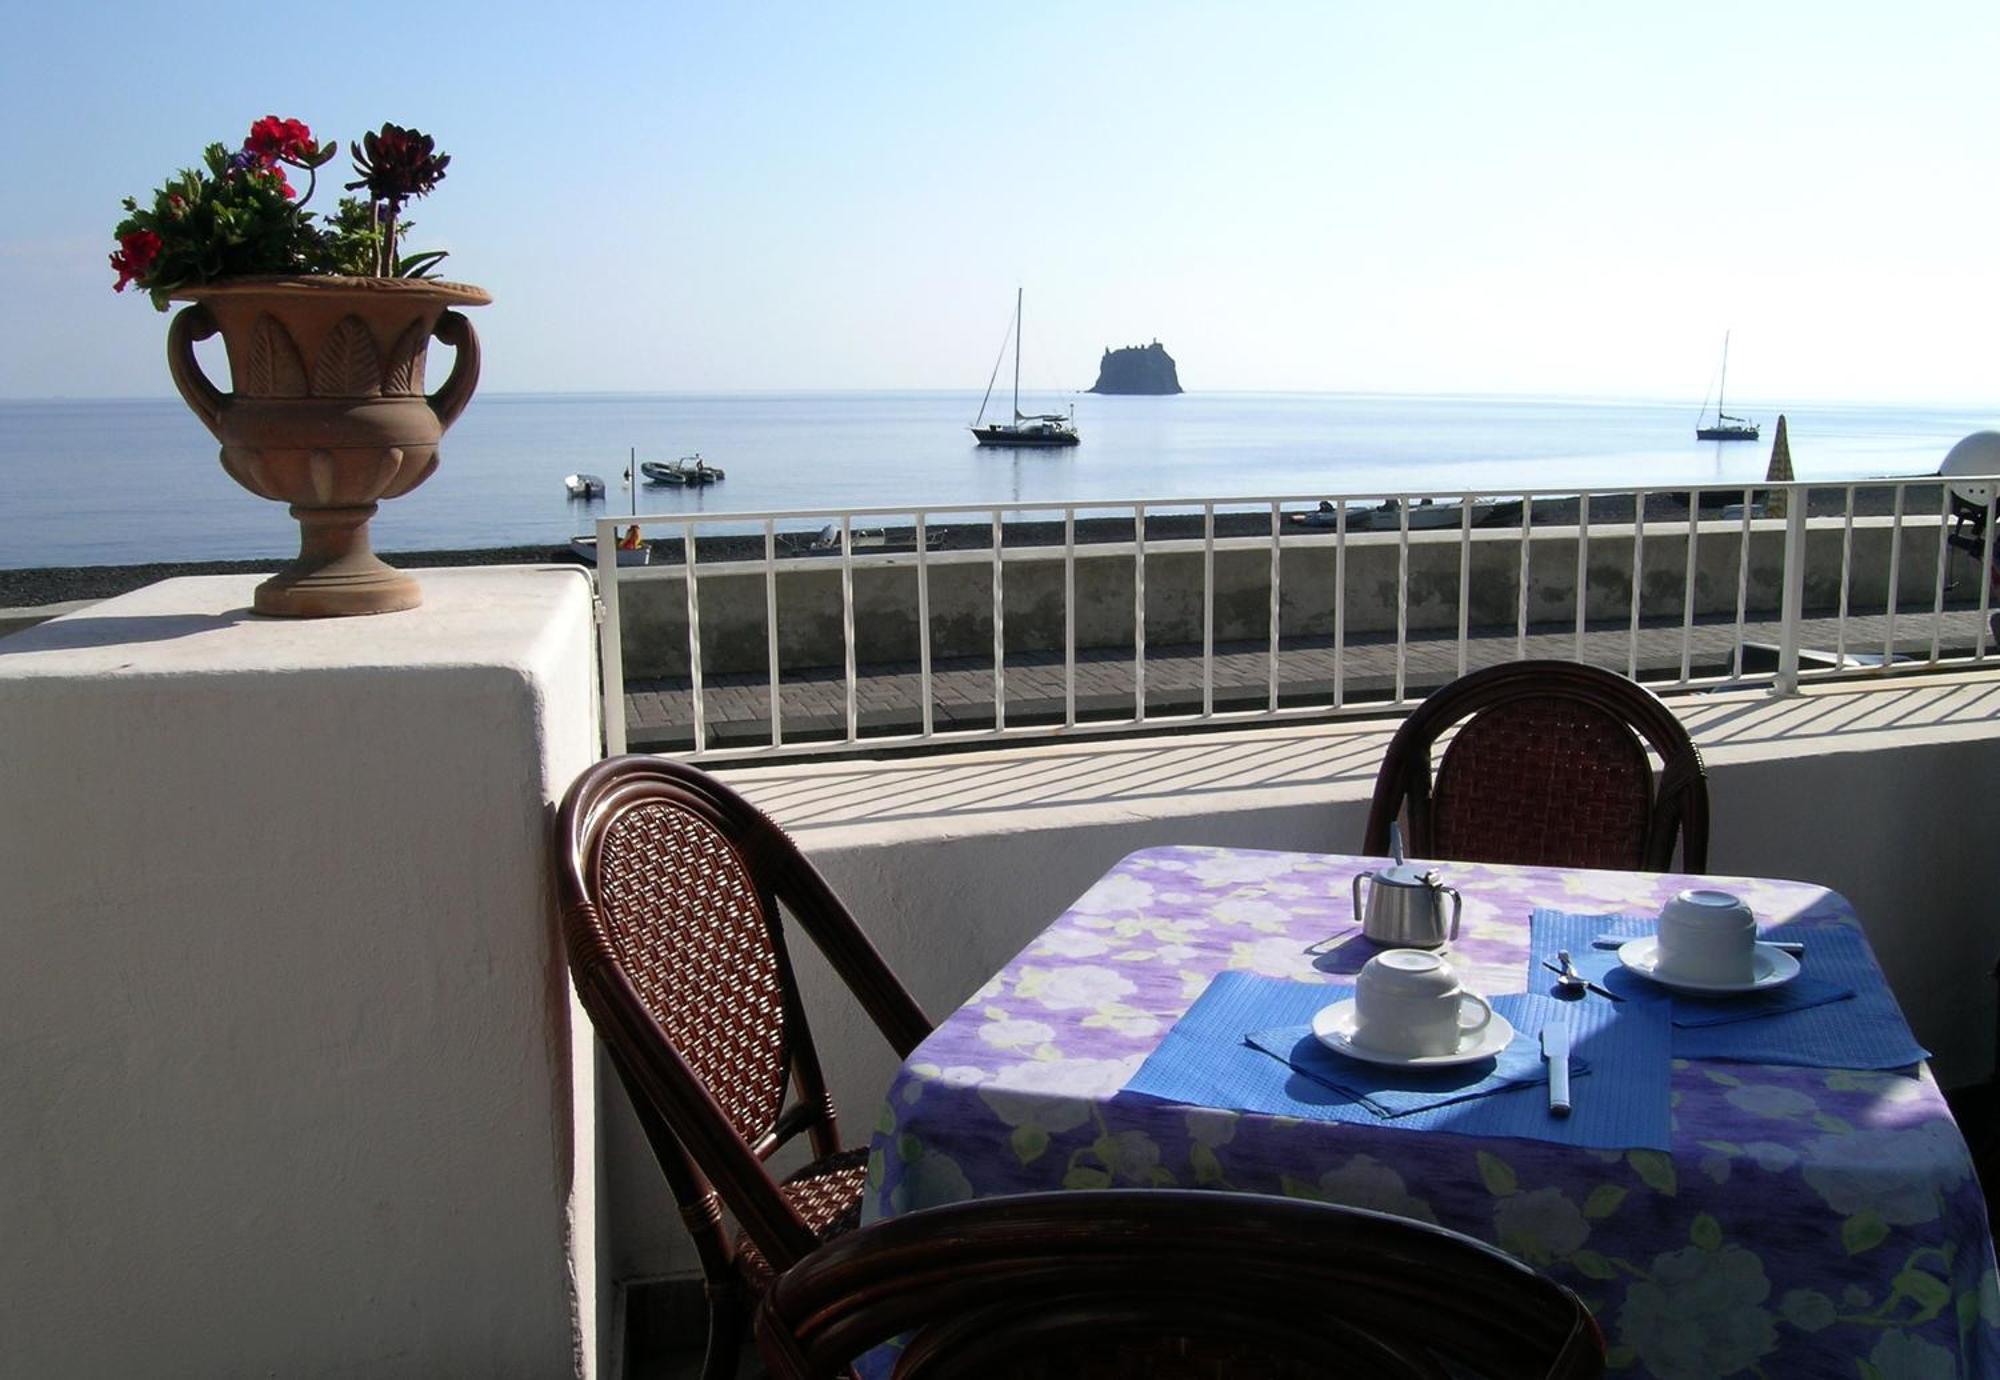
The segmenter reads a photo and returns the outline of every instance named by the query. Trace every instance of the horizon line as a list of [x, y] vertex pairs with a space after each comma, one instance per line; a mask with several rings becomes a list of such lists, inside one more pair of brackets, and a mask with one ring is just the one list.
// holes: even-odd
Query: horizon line
[[[1459, 389], [1435, 391], [1304, 389], [1224, 389], [1184, 390], [1179, 394], [1096, 394], [1087, 389], [1062, 390], [1040, 389], [1044, 395], [1080, 397], [1129, 397], [1167, 400], [1185, 396], [1377, 399], [1421, 399], [1435, 401], [1539, 402], [1572, 405], [1638, 405], [1672, 407], [1685, 406], [1681, 399], [1641, 394], [1614, 395], [1484, 391]], [[581, 390], [483, 390], [476, 396], [493, 401], [609, 400], [891, 396], [971, 396], [980, 390], [936, 387], [869, 388], [774, 387], [696, 390], [585, 389]], [[1933, 411], [1982, 411], [1994, 408], [1992, 403], [1961, 399], [1914, 399], [1801, 397], [1786, 406], [1857, 409], [1892, 408]], [[124, 404], [180, 401], [178, 393], [98, 395], [0, 395], [0, 406], [42, 404]], [[1778, 415], [1784, 409], [1753, 399], [1738, 404]]]

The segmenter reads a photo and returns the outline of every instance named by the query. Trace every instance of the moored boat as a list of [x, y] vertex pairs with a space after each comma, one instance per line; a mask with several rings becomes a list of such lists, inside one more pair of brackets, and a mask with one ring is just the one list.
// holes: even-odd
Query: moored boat
[[721, 481], [726, 478], [726, 472], [721, 468], [708, 465], [698, 453], [669, 462], [642, 462], [638, 468], [650, 486], [698, 487]]
[[1726, 331], [1722, 360], [1720, 384], [1717, 393], [1717, 408], [1714, 422], [1703, 426], [1698, 420], [1696, 439], [1704, 441], [1756, 441], [1759, 437], [1759, 425], [1752, 420], [1727, 414], [1723, 409], [1728, 356], [1729, 335]]
[[607, 491], [606, 482], [602, 477], [592, 474], [574, 473], [565, 477], [564, 482], [569, 497], [575, 499], [594, 499], [603, 498]]
[[[643, 543], [636, 546], [619, 545], [616, 550], [616, 565], [622, 568], [641, 567], [650, 565], [651, 548]], [[597, 542], [594, 536], [579, 536], [571, 538], [570, 547], [573, 553], [589, 564], [595, 565], [597, 561]]]
[[1059, 414], [1023, 414], [1019, 408], [1020, 357], [1020, 331], [1022, 308], [1022, 291], [1017, 288], [1017, 313], [1011, 336], [1014, 352], [1013, 421], [981, 425], [1000, 363], [1004, 360], [1007, 346], [1004, 340], [978, 414], [970, 428], [979, 446], [1048, 448], [1074, 446], [1080, 443], [1073, 417]]
[[[1457, 498], [1440, 501], [1424, 498], [1408, 506], [1407, 526], [1412, 532], [1460, 525], [1465, 519], [1466, 504]], [[1392, 498], [1378, 505], [1346, 504], [1345, 529], [1350, 532], [1366, 530], [1381, 531], [1400, 530], [1404, 524], [1399, 501]], [[1322, 500], [1316, 510], [1290, 514], [1290, 521], [1297, 525], [1330, 530], [1340, 525], [1340, 511], [1330, 501]], [[1487, 525], [1505, 515], [1506, 510], [1492, 498], [1476, 498], [1470, 503], [1470, 521], [1473, 526]], [[1519, 517], [1519, 502], [1511, 505], [1512, 516]]]

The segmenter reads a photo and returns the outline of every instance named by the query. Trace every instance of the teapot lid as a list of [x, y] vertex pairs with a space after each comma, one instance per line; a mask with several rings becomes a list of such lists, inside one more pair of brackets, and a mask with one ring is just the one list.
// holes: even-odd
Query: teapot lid
[[1376, 883], [1404, 887], [1433, 887], [1441, 885], [1441, 876], [1435, 868], [1415, 863], [1399, 862], [1394, 865], [1380, 870], [1372, 874]]

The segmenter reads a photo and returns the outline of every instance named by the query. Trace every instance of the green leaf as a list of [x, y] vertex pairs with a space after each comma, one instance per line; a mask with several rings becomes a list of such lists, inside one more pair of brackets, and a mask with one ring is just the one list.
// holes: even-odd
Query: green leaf
[[1587, 1219], [1602, 1219], [1613, 1215], [1628, 1195], [1629, 1190], [1618, 1185], [1602, 1184], [1593, 1189], [1584, 1203], [1582, 1210]]
[[1884, 1380], [1882, 1372], [1868, 1360], [1860, 1357], [1855, 1358], [1858, 1373], [1862, 1380]]
[[1639, 1149], [1628, 1151], [1626, 1157], [1628, 1163], [1646, 1185], [1662, 1196], [1673, 1197], [1677, 1195], [1677, 1177], [1671, 1158], [1663, 1152]]
[[1698, 1143], [1708, 1149], [1722, 1155], [1732, 1157], [1742, 1156], [1745, 1152], [1742, 1147], [1736, 1143], [1724, 1140], [1703, 1140]]
[[886, 1136], [894, 1133], [896, 1129], [896, 1118], [893, 1106], [885, 1100], [880, 1109], [875, 1129], [877, 1133]]
[[1010, 1144], [1020, 1163], [1025, 1166], [1032, 1163], [1048, 1150], [1050, 1137], [1046, 1129], [1029, 1123], [1015, 1128], [1010, 1137]]
[[1717, 1069], [1705, 1067], [1702, 1071], [1709, 1080], [1720, 1085], [1733, 1087], [1742, 1086], [1742, 1080], [1732, 1075]]
[[1516, 1174], [1506, 1162], [1485, 1151], [1480, 1151], [1475, 1155], [1481, 1177], [1489, 1192], [1496, 1197], [1506, 1197], [1514, 1195], [1518, 1190], [1518, 1182]]
[[1196, 1184], [1203, 1185], [1220, 1182], [1223, 1176], [1219, 1161], [1212, 1148], [1199, 1142], [1195, 1142], [1190, 1145], [1189, 1162], [1194, 1172]]
[[1787, 1322], [1805, 1332], [1816, 1333], [1838, 1321], [1838, 1311], [1832, 1300], [1824, 1294], [1814, 1290], [1798, 1289], [1786, 1292], [1780, 1303], [1780, 1312]]
[[1857, 1255], [1882, 1243], [1889, 1236], [1889, 1228], [1881, 1215], [1870, 1208], [1845, 1219], [1841, 1228], [1841, 1238], [1848, 1255]]
[[1937, 1277], [1919, 1269], [1905, 1269], [1894, 1278], [1893, 1285], [1896, 1291], [1915, 1300], [1921, 1311], [1921, 1316], [1908, 1320], [1911, 1325], [1919, 1324], [1937, 1316], [1951, 1301], [1950, 1285]]
[[1151, 1170], [1149, 1176], [1151, 1185], [1155, 1187], [1177, 1187], [1177, 1181], [1172, 1172], [1164, 1166], [1155, 1165]]
[[1637, 1358], [1636, 1348], [1628, 1345], [1609, 1347], [1606, 1354], [1607, 1367], [1612, 1370], [1628, 1370], [1636, 1364]]
[[1980, 1311], [1978, 1293], [1968, 1292], [1960, 1295], [1956, 1301], [1956, 1319], [1958, 1328], [1961, 1334], [1969, 1333], [1978, 1324]]
[[1691, 1227], [1690, 1238], [1693, 1244], [1706, 1251], [1714, 1251], [1723, 1244], [1723, 1232], [1717, 1219], [1708, 1213], [1696, 1214]]
[[1111, 1183], [1111, 1175], [1105, 1171], [1088, 1167], [1078, 1166], [1070, 1169], [1063, 1178], [1062, 1185], [1065, 1189], [1100, 1189], [1109, 1187]]
[[448, 251], [429, 251], [401, 258], [397, 261], [395, 277], [420, 278], [429, 276], [429, 271], [447, 257]]
[[1280, 1184], [1283, 1197], [1316, 1201], [1326, 1201], [1326, 1194], [1315, 1184], [1294, 1178], [1289, 1175], [1281, 1175]]
[[1816, 1113], [1813, 1118], [1814, 1125], [1823, 1131], [1833, 1134], [1851, 1134], [1854, 1129], [1850, 1123], [1841, 1118], [1824, 1113]]
[[1607, 1258], [1598, 1252], [1585, 1249], [1574, 1252], [1569, 1258], [1570, 1263], [1581, 1273], [1591, 1279], [1603, 1281], [1611, 1280], [1617, 1278], [1617, 1271]]
[[904, 1133], [897, 1138], [896, 1146], [899, 1159], [906, 1163], [913, 1162], [921, 1158], [924, 1152], [919, 1137], [910, 1133]]

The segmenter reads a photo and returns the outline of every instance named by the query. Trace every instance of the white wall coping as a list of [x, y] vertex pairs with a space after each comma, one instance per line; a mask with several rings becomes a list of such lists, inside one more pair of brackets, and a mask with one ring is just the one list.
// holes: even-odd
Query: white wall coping
[[[788, 829], [804, 847], [842, 849], [989, 833], [1046, 830], [1163, 817], [1369, 799], [1386, 748], [1403, 715], [1320, 724], [1079, 741], [945, 755], [727, 768], [727, 779]], [[1711, 767], [1796, 753], [1875, 750], [1914, 743], [1969, 741], [2000, 737], [2000, 672], [1963, 672], [1889, 680], [1809, 683], [1798, 696], [1779, 698], [1762, 688], [1665, 696]]]
[[[217, 575], [174, 578], [76, 609], [13, 635], [0, 644], [0, 680], [87, 675], [133, 679], [319, 670], [432, 669], [471, 665], [492, 666], [496, 646], [507, 646], [523, 628], [538, 626], [575, 593], [547, 576], [557, 570], [588, 581], [587, 571], [568, 565], [443, 568], [419, 572], [425, 603], [408, 615], [392, 614], [326, 619], [283, 619], [254, 614], [249, 601], [261, 575]], [[247, 623], [260, 626], [256, 637], [231, 636], [229, 631]], [[515, 654], [521, 667], [537, 661], [540, 647]]]

